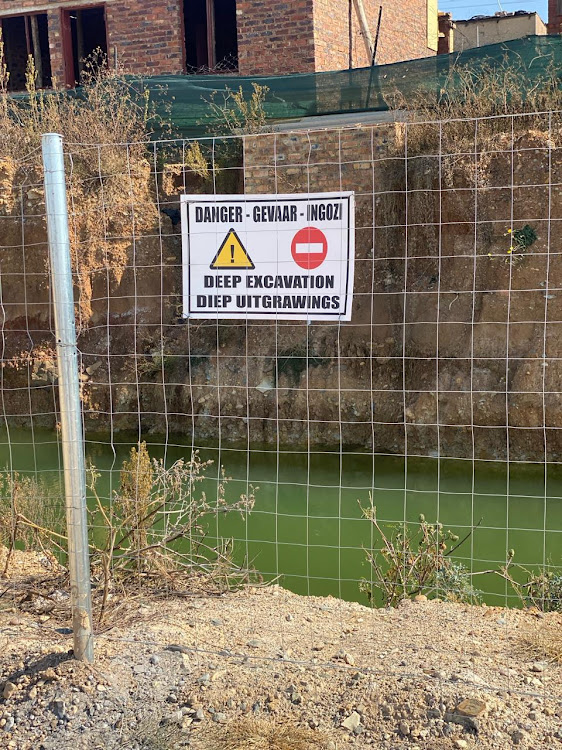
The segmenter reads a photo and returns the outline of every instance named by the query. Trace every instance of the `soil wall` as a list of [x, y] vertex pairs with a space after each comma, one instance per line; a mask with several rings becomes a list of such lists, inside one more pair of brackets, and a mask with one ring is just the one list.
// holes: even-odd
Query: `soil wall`
[[[137, 170], [134, 212], [123, 204], [96, 215], [103, 224], [103, 247], [90, 239], [85, 225], [75, 245], [83, 391], [87, 428], [192, 433], [199, 439], [307, 446], [333, 445], [358, 446], [379, 452], [521, 460], [553, 460], [561, 458], [560, 344], [562, 319], [560, 220], [562, 214], [560, 133], [537, 119], [513, 127], [509, 121], [481, 127], [395, 125], [245, 137], [242, 169], [221, 170], [223, 184], [162, 156], [156, 174], [148, 162]], [[356, 276], [352, 322], [339, 324], [250, 321], [182, 321], [181, 316], [181, 243], [177, 196], [184, 190], [258, 193], [354, 190], [356, 194]], [[1, 175], [3, 358], [3, 414], [12, 423], [52, 426], [57, 422], [53, 335], [47, 269], [43, 197], [38, 174], [26, 182], [4, 165]], [[100, 195], [106, 187], [103, 178], [92, 189]], [[71, 205], [73, 217], [81, 205]]]

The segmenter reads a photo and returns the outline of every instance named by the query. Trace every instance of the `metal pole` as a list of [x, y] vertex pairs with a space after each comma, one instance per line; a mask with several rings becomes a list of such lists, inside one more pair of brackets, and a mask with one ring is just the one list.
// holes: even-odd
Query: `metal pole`
[[74, 657], [81, 661], [93, 662], [92, 612], [87, 522], [85, 465], [77, 351], [65, 177], [62, 136], [50, 132], [42, 137], [46, 211], [57, 345], [57, 354], [66, 509], [73, 631], [74, 635]]
[[383, 6], [381, 5], [379, 9], [377, 27], [375, 40], [373, 50], [369, 80], [367, 95], [366, 100], [366, 108], [368, 108], [370, 100], [371, 91], [373, 80], [374, 67], [376, 63], [376, 56], [377, 52], [380, 33]]

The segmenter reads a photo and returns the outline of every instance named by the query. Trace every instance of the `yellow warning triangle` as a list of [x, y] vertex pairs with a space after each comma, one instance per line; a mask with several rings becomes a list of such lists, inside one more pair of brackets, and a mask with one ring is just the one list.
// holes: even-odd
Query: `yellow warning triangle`
[[214, 259], [210, 265], [210, 269], [254, 269], [255, 267], [244, 247], [235, 230], [231, 228], [219, 249]]

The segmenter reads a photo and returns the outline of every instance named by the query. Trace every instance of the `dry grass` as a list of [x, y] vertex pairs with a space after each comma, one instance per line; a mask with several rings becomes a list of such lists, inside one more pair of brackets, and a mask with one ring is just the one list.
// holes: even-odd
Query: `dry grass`
[[5, 546], [7, 553], [0, 566], [0, 578], [7, 575], [17, 545], [50, 553], [59, 549], [62, 538], [59, 533], [63, 527], [64, 515], [64, 506], [60, 499], [62, 491], [58, 482], [48, 484], [43, 479], [14, 472], [5, 471], [0, 473], [0, 560], [2, 556], [1, 551]]
[[221, 93], [214, 91], [206, 101], [209, 108], [208, 120], [210, 133], [223, 132], [227, 134], [245, 134], [263, 132], [267, 131], [267, 115], [265, 107], [265, 102], [270, 89], [253, 81], [252, 86], [252, 93], [246, 96], [241, 85], [237, 90], [233, 90], [228, 87]]
[[271, 720], [247, 719], [232, 722], [223, 729], [214, 731], [200, 740], [199, 746], [200, 750], [322, 750], [328, 747], [329, 739], [325, 734], [315, 730], [288, 725], [280, 725]]
[[[408, 125], [407, 147], [409, 155], [440, 153], [473, 153], [476, 139], [479, 151], [497, 147], [497, 137], [503, 135], [510, 138], [532, 130], [545, 131], [549, 126], [557, 131], [561, 128], [562, 92], [558, 70], [551, 64], [538, 75], [523, 62], [506, 57], [499, 63], [484, 61], [478, 66], [459, 65], [453, 66], [438, 96], [433, 96], [423, 87], [407, 96], [397, 91], [392, 98], [391, 108], [409, 112], [407, 117]], [[401, 128], [402, 138], [398, 139], [398, 147], [403, 150], [405, 128]], [[479, 120], [477, 131], [474, 120]]]
[[5, 215], [20, 211], [22, 188], [27, 204], [22, 209], [30, 215], [40, 215], [43, 183], [41, 152], [41, 138], [44, 133], [55, 132], [63, 135], [67, 161], [72, 260], [78, 276], [80, 327], [86, 327], [91, 316], [92, 278], [98, 270], [107, 269], [117, 282], [121, 281], [133, 232], [148, 232], [158, 220], [154, 196], [154, 177], [146, 145], [155, 116], [148, 94], [142, 91], [142, 82], [128, 82], [120, 72], [110, 71], [101, 57], [87, 61], [79, 95], [70, 95], [58, 90], [46, 92], [36, 88], [37, 73], [30, 55], [27, 70], [27, 97], [22, 99], [8, 95], [9, 74], [5, 62], [3, 43], [0, 35], [0, 212]]
[[95, 501], [91, 526], [104, 529], [91, 544], [92, 576], [102, 580], [102, 599], [98, 619], [101, 625], [110, 596], [118, 585], [125, 592], [127, 579], [132, 577], [137, 586], [142, 582], [164, 587], [171, 591], [178, 583], [185, 588], [187, 580], [196, 584], [204, 579], [207, 590], [229, 590], [249, 582], [251, 571], [234, 563], [230, 540], [207, 540], [209, 529], [219, 514], [239, 513], [243, 519], [254, 507], [256, 488], [250, 485], [248, 493], [232, 499], [227, 498], [226, 490], [229, 480], [222, 469], [215, 496], [210, 499], [202, 488], [212, 461], [202, 461], [196, 451], [189, 460], [180, 459], [167, 468], [163, 460], [151, 459], [145, 444], [131, 448], [129, 458], [123, 462], [119, 490], [115, 491], [109, 504], [100, 498], [96, 487], [100, 474], [93, 465], [89, 467], [89, 486]]
[[[437, 95], [433, 82], [407, 94], [397, 91], [390, 98], [390, 107], [401, 112], [400, 122], [396, 123], [396, 135], [390, 146], [391, 155], [401, 160], [407, 157], [408, 188], [413, 192], [408, 207], [408, 221], [419, 226], [418, 233], [429, 246], [436, 247], [438, 241], [434, 225], [427, 218], [437, 216], [436, 187], [446, 189], [447, 210], [459, 216], [471, 210], [468, 189], [497, 187], [498, 174], [508, 169], [510, 154], [523, 151], [545, 153], [562, 139], [562, 92], [559, 73], [553, 65], [543, 67], [539, 73], [522, 59], [505, 58], [499, 61], [485, 60], [478, 65], [453, 65]], [[406, 220], [403, 211], [404, 176], [391, 159], [388, 164], [387, 179], [393, 190], [381, 199], [381, 221], [391, 225], [402, 225]], [[484, 249], [487, 244], [486, 229], [483, 224], [479, 229]], [[521, 255], [505, 251], [515, 262]], [[486, 200], [480, 204], [485, 211]]]
[[524, 631], [521, 635], [521, 642], [525, 651], [531, 654], [535, 658], [544, 659], [554, 662], [562, 663], [562, 617], [556, 617], [555, 620], [552, 616], [546, 621], [542, 619], [537, 621], [536, 625], [531, 629]]
[[[232, 498], [227, 495], [228, 478], [223, 471], [215, 493], [209, 498], [203, 488], [212, 461], [202, 461], [196, 451], [189, 460], [180, 459], [167, 468], [162, 459], [151, 459], [143, 441], [131, 450], [128, 458], [123, 462], [119, 490], [115, 490], [110, 502], [99, 497], [96, 484], [101, 474], [91, 464], [88, 469], [89, 483], [95, 505], [91, 510], [91, 528], [97, 530], [90, 538], [91, 574], [94, 583], [93, 606], [98, 626], [122, 621], [133, 600], [149, 592], [154, 596], [168, 596], [175, 591], [223, 593], [251, 583], [258, 585], [259, 578], [245, 561], [241, 564], [235, 562], [232, 540], [209, 537], [209, 529], [214, 527], [218, 516], [235, 512], [245, 518], [254, 506], [256, 489], [250, 484], [248, 493]], [[67, 588], [66, 570], [57, 565], [54, 553], [65, 559], [68, 544], [64, 524], [63, 488], [58, 484], [48, 485], [36, 477], [0, 471], [0, 578], [11, 579], [10, 587], [30, 602], [29, 611], [51, 599], [53, 592]], [[55, 601], [49, 612], [62, 619], [68, 618], [70, 601]], [[42, 551], [39, 575], [34, 550]], [[35, 562], [31, 569], [26, 568], [27, 559]]]

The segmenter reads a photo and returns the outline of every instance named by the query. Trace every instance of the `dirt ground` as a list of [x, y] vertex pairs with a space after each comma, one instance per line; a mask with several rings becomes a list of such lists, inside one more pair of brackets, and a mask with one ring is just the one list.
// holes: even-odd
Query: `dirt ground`
[[[562, 615], [429, 601], [403, 602], [398, 608], [376, 610], [331, 598], [300, 597], [277, 586], [249, 589], [217, 597], [186, 591], [172, 598], [136, 596], [95, 635], [95, 664], [87, 665], [72, 660], [66, 590], [52, 589], [48, 597], [40, 596], [31, 576], [44, 583], [52, 573], [52, 560], [40, 555], [17, 557], [16, 573], [0, 581], [0, 747], [21, 750], [123, 748], [217, 750], [301, 750], [306, 747], [339, 750], [361, 748], [440, 750], [459, 748], [562, 748], [562, 667], [554, 658], [562, 637]], [[256, 738], [262, 727], [274, 728], [268, 741]]]

